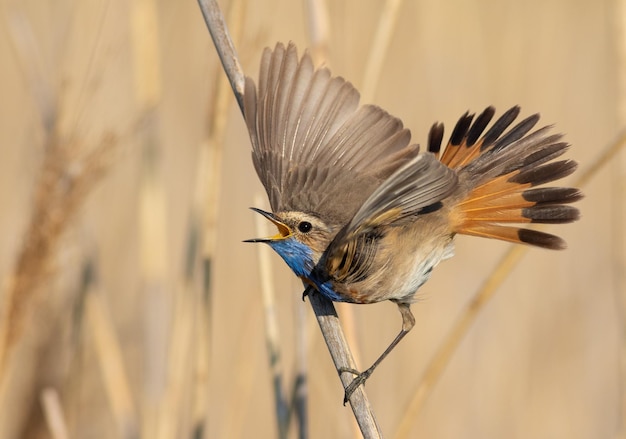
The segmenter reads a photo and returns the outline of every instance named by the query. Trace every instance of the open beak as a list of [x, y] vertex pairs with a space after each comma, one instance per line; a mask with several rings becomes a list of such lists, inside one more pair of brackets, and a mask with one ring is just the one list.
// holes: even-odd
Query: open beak
[[265, 211], [257, 208], [251, 207], [250, 209], [262, 215], [273, 223], [277, 227], [278, 231], [276, 235], [266, 238], [260, 238], [244, 240], [243, 242], [250, 242], [254, 243], [265, 242], [269, 242], [287, 238], [287, 237], [291, 236], [291, 231], [288, 226], [278, 219], [278, 218], [274, 213]]

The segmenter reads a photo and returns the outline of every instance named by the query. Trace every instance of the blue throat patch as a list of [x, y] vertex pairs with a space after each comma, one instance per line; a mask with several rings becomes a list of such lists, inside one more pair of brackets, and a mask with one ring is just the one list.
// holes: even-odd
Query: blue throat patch
[[332, 301], [345, 301], [345, 299], [338, 295], [332, 288], [330, 281], [321, 283], [316, 279], [311, 277], [311, 273], [314, 267], [313, 253], [308, 246], [292, 238], [288, 238], [268, 242], [269, 245], [278, 253], [297, 276], [308, 279], [314, 283], [317, 287], [318, 291]]
[[278, 253], [297, 276], [308, 278], [314, 266], [312, 250], [308, 246], [292, 238], [287, 238], [268, 242], [269, 245]]

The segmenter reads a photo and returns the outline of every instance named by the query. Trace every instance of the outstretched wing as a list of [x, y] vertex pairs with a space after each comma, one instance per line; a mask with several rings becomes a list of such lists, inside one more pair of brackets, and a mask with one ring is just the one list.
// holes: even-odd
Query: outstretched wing
[[378, 239], [384, 236], [385, 227], [392, 226], [414, 216], [431, 212], [442, 206], [442, 201], [458, 188], [458, 180], [455, 171], [442, 164], [431, 152], [418, 155], [399, 169], [375, 190], [346, 226], [339, 232], [327, 249], [325, 268], [328, 273], [335, 281], [350, 283], [362, 280], [368, 272], [378, 246]]
[[327, 68], [315, 69], [307, 52], [299, 61], [296, 46], [292, 42], [286, 48], [279, 42], [273, 50], [266, 49], [262, 57], [257, 91], [253, 79], [246, 78], [244, 97], [244, 114], [252, 142], [252, 157], [256, 171], [267, 192], [273, 211], [303, 211], [317, 214], [326, 221], [344, 225], [379, 184], [398, 168], [417, 154], [417, 146], [409, 145], [410, 133], [399, 120], [378, 107], [370, 105], [359, 106], [359, 93], [351, 84], [340, 77], [332, 77]]

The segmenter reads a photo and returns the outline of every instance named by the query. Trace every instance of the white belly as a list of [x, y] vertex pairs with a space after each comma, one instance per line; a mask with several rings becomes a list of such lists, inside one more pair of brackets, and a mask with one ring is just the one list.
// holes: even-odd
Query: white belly
[[413, 259], [412, 268], [408, 271], [413, 274], [396, 280], [396, 290], [395, 299], [398, 300], [397, 297], [401, 297], [400, 302], [409, 302], [413, 301], [413, 297], [417, 291], [430, 277], [433, 269], [443, 260], [451, 258], [454, 254], [454, 245], [452, 241], [446, 246], [434, 249], [426, 255], [422, 253], [416, 253]]

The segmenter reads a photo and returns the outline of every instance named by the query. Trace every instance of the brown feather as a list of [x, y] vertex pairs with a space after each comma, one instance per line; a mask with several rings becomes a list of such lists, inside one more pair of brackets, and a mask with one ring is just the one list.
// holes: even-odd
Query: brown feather
[[361, 281], [370, 270], [378, 247], [378, 241], [386, 227], [396, 225], [406, 219], [414, 218], [424, 210], [430, 212], [433, 205], [441, 206], [443, 201], [458, 188], [458, 183], [456, 173], [440, 163], [431, 153], [424, 153], [417, 156], [398, 170], [380, 185], [357, 212], [348, 224], [339, 231], [328, 247], [326, 254], [327, 260], [325, 264], [327, 271], [337, 283], [351, 283]]
[[427, 147], [428, 152], [432, 152], [435, 157], [439, 159], [441, 144], [443, 139], [444, 129], [444, 125], [440, 123], [435, 123], [431, 128], [429, 132]]
[[[493, 113], [491, 106], [481, 114], [473, 124], [467, 113], [461, 117], [441, 158], [442, 162], [458, 170], [461, 184], [465, 189], [452, 209], [452, 227], [455, 233], [486, 237], [550, 248], [561, 248], [565, 245], [559, 238], [511, 225], [533, 223], [567, 223], [579, 219], [578, 208], [565, 206], [582, 198], [581, 192], [573, 188], [533, 188], [569, 176], [576, 168], [576, 163], [570, 160], [552, 161], [564, 153], [570, 146], [560, 140], [562, 136], [547, 133], [550, 127], [545, 127], [529, 133], [539, 120], [539, 115], [533, 115], [523, 120], [505, 132], [519, 114], [519, 107], [513, 107], [502, 116], [482, 135]], [[452, 146], [452, 152], [446, 152]]]
[[512, 227], [502, 226], [497, 224], [483, 223], [478, 223], [474, 224], [468, 224], [463, 233], [469, 235], [506, 241], [521, 244], [526, 244], [549, 249], [558, 250], [566, 248], [566, 244], [564, 240], [557, 236], [536, 230]]
[[463, 147], [464, 140], [471, 125], [474, 115], [466, 112], [458, 121], [454, 128], [449, 141], [443, 152], [441, 158], [441, 162], [454, 170], [452, 163], [456, 156]]
[[378, 107], [370, 105], [359, 106], [359, 93], [350, 83], [339, 77], [332, 77], [327, 68], [315, 69], [308, 52], [299, 59], [295, 45], [291, 43], [286, 47], [278, 43], [274, 50], [266, 49], [261, 59], [258, 88], [252, 79], [246, 78], [244, 93], [244, 114], [252, 144], [252, 156], [255, 169], [268, 194], [273, 211], [297, 211], [313, 213], [333, 224], [346, 224], [373, 191], [397, 169], [415, 157], [418, 152], [417, 145], [410, 145], [410, 133], [399, 120]]

